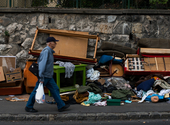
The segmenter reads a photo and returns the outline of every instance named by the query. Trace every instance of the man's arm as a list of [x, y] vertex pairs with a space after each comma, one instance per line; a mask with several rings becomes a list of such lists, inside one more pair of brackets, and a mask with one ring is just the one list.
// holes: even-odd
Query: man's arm
[[48, 50], [45, 50], [42, 54], [42, 55], [39, 62], [39, 78], [40, 76], [39, 80], [42, 84], [44, 81], [44, 74], [43, 74], [45, 70], [48, 57]]

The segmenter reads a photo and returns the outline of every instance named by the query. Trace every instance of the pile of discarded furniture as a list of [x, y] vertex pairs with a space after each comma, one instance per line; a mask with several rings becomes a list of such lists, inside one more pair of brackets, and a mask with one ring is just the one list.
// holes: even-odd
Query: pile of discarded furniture
[[16, 68], [16, 57], [14, 56], [0, 56], [0, 95], [9, 95], [22, 94], [23, 90], [23, 83], [24, 79], [22, 73], [21, 68]]
[[[41, 29], [37, 28], [32, 45], [30, 49], [29, 54], [30, 54], [36, 57], [37, 55], [38, 57], [41, 51], [42, 50], [36, 50], [34, 46], [37, 41], [36, 40], [38, 36], [38, 33], [44, 33], [56, 38], [56, 39], [60, 41], [57, 44], [55, 50], [54, 48], [55, 53], [53, 54], [54, 56], [55, 61], [60, 60], [58, 61], [71, 62], [76, 65], [74, 71], [83, 71], [82, 78], [82, 85], [85, 85], [86, 79], [86, 68], [87, 64], [93, 64], [97, 62], [96, 55], [97, 48], [97, 44], [100, 39], [98, 35], [89, 35], [89, 33], [87, 32], [72, 31], [64, 30], [51, 29], [49, 30], [45, 29]], [[30, 74], [32, 73], [28, 70], [30, 65], [37, 60], [28, 60], [26, 66], [24, 70], [24, 76], [25, 80], [24, 85], [25, 83], [27, 93], [30, 93], [33, 89], [37, 80], [38, 79], [34, 76]], [[70, 86], [71, 87], [60, 88], [60, 74], [65, 72], [65, 68], [63, 67], [57, 66], [59, 65], [54, 64], [54, 72], [56, 77], [55, 79], [57, 84], [60, 89], [60, 92], [62, 92], [74, 90], [76, 89], [74, 85]], [[95, 39], [96, 41], [96, 43], [94, 49], [94, 54], [93, 58], [87, 58], [87, 51], [88, 43], [88, 39]], [[76, 74], [75, 72], [73, 76], [74, 78], [74, 84], [76, 84]], [[48, 91], [45, 87], [45, 92], [48, 93]], [[50, 96], [50, 91], [49, 94]]]
[[[169, 101], [170, 85], [170, 41], [166, 39], [161, 39], [143, 38], [138, 41], [137, 45], [138, 49], [135, 49], [110, 42], [103, 41], [100, 50], [97, 50], [97, 44], [100, 39], [98, 35], [91, 35], [87, 32], [71, 31], [66, 30], [50, 29], [41, 29], [37, 28], [32, 45], [28, 53], [32, 55], [36, 58], [27, 61], [23, 74], [19, 79], [11, 77], [14, 81], [10, 84], [18, 82], [18, 84], [22, 86], [24, 82], [25, 89], [27, 93], [31, 93], [31, 92], [35, 86], [37, 79], [29, 70], [30, 65], [34, 62], [36, 62], [39, 55], [40, 55], [41, 51], [36, 49], [35, 45], [37, 41], [38, 34], [47, 34], [54, 37], [59, 40], [55, 49], [54, 58], [55, 59], [54, 66], [54, 78], [56, 83], [59, 87], [61, 94], [61, 98], [67, 103], [77, 103], [81, 104], [85, 106], [89, 106], [92, 104], [97, 106], [116, 105], [122, 105], [125, 103], [137, 102], [141, 103], [145, 101], [155, 102], [164, 101]], [[61, 75], [65, 73], [65, 67], [59, 65], [56, 61], [70, 62], [75, 65], [75, 69], [73, 74], [71, 78], [73, 82], [71, 86], [65, 86], [61, 85], [62, 80]], [[87, 58], [87, 53], [88, 43], [89, 39], [95, 39], [96, 41], [94, 48], [94, 53], [93, 58]], [[4, 64], [0, 68], [5, 73], [6, 79], [0, 81], [9, 82], [7, 77], [9, 72], [10, 74], [16, 71], [5, 71]], [[48, 93], [50, 97], [51, 94], [46, 87], [45, 89], [45, 93]], [[18, 91], [21, 93], [12, 93], [15, 94], [21, 94], [22, 91]], [[81, 79], [78, 83], [77, 81], [81, 76]], [[71, 95], [71, 96], [64, 93], [66, 92]], [[0, 86], [0, 88], [1, 89], [4, 87]], [[76, 73], [80, 71], [82, 73]], [[10, 93], [4, 93], [7, 94], [12, 94]], [[7, 68], [10, 66], [8, 64]], [[16, 69], [14, 64], [14, 69]], [[4, 60], [4, 57], [1, 58]]]

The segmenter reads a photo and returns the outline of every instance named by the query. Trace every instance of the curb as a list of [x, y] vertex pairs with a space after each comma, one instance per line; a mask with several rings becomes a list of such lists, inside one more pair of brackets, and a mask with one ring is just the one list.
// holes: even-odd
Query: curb
[[16, 114], [18, 115], [12, 114], [0, 114], [0, 120], [3, 121], [72, 121], [81, 121], [85, 120], [94, 121], [101, 120], [99, 121], [106, 120], [129, 120], [146, 119], [166, 119], [170, 118], [170, 112], [129, 112], [125, 113], [78, 113], [60, 114], [35, 114], [37, 115], [31, 114]]

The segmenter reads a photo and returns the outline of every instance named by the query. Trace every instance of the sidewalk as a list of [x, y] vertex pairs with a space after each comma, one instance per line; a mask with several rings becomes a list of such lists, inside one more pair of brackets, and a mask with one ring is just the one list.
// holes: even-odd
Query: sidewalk
[[[122, 106], [107, 106], [103, 107], [91, 106], [87, 107], [79, 104], [75, 104], [71, 105], [69, 109], [63, 112], [58, 112], [55, 104], [47, 104], [47, 103], [40, 105], [36, 103], [35, 104], [34, 108], [38, 110], [40, 112], [35, 113], [31, 113], [25, 112], [24, 107], [25, 109], [26, 102], [15, 102], [7, 101], [5, 98], [9, 96], [0, 96], [0, 98], [4, 99], [0, 102], [1, 107], [0, 110], [0, 120], [4, 120], [7, 121], [11, 120], [22, 121], [51, 121], [56, 120], [54, 121], [83, 120], [120, 120], [141, 119], [166, 119], [170, 118], [170, 104], [165, 102], [153, 103], [149, 103], [145, 102], [141, 104], [139, 104], [136, 102], [134, 102], [130, 104], [126, 104]], [[53, 98], [46, 95], [46, 101], [51, 101]]]

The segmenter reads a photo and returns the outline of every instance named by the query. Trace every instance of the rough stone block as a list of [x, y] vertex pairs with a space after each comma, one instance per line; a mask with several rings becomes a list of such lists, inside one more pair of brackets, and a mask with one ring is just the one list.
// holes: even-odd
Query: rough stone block
[[112, 23], [116, 20], [117, 16], [108, 16], [108, 23]]
[[97, 23], [95, 28], [95, 32], [99, 32], [109, 34], [113, 33], [112, 32], [113, 24], [107, 23]]
[[138, 33], [138, 34], [142, 33], [142, 24], [140, 23], [136, 23], [132, 24], [132, 31], [130, 32], [134, 33]]
[[129, 35], [111, 35], [109, 41], [122, 42], [129, 42]]

